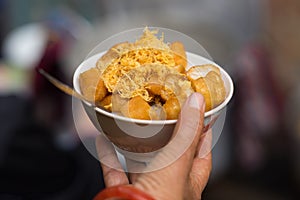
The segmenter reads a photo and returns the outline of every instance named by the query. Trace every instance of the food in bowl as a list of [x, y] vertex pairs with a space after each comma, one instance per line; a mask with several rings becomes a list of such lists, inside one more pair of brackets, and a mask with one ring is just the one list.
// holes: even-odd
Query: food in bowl
[[142, 36], [134, 42], [125, 42], [117, 44], [112, 47], [103, 55], [98, 60], [95, 66], [81, 73], [79, 77], [79, 82], [81, 93], [90, 101], [95, 102], [95, 105], [107, 111], [117, 113], [123, 116], [136, 119], [151, 120], [177, 119], [184, 102], [191, 93], [198, 92], [204, 96], [206, 104], [206, 111], [213, 109], [225, 100], [226, 92], [219, 68], [213, 64], [196, 65], [188, 67], [188, 62], [184, 45], [178, 41], [170, 43], [165, 43], [163, 37], [157, 38], [157, 31], [151, 31], [147, 28], [145, 28]]

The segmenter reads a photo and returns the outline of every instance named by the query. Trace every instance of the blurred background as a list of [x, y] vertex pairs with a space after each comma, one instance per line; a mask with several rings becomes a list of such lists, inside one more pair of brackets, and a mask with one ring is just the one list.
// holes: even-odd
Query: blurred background
[[[36, 69], [42, 68], [72, 86], [72, 76], [75, 69], [96, 44], [121, 31], [138, 27], [155, 26], [173, 29], [184, 33], [202, 44], [216, 62], [225, 68], [233, 78], [235, 86], [234, 97], [227, 108], [227, 116], [223, 132], [213, 151], [213, 171], [208, 185], [203, 194], [203, 199], [211, 200], [220, 199], [260, 199], [285, 200], [300, 198], [300, 76], [300, 1], [294, 0], [183, 0], [84, 0], [0, 0], [0, 167], [0, 199], [11, 200], [18, 199], [79, 199], [90, 199], [104, 187], [98, 161], [88, 153], [78, 138], [72, 116], [72, 99], [56, 89], [37, 73]], [[85, 141], [92, 141], [93, 130], [86, 129]]]

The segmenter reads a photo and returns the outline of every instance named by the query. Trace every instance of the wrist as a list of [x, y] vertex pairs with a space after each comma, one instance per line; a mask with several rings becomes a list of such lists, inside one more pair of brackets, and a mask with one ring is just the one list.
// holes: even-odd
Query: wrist
[[120, 185], [118, 186], [110, 187], [103, 190], [97, 194], [94, 198], [94, 200], [114, 200], [112, 199], [121, 200], [154, 200], [154, 198], [150, 196], [150, 195], [139, 189], [130, 185]]

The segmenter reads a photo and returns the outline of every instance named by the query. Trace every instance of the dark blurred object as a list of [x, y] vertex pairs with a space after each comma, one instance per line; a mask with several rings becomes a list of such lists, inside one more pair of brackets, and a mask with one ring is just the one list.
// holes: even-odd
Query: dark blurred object
[[62, 199], [62, 200], [91, 199], [103, 186], [99, 164], [81, 145], [70, 151], [63, 151], [56, 147], [53, 142], [53, 133], [46, 127], [37, 123], [31, 111], [32, 104], [25, 99], [13, 95], [11, 96], [0, 97], [0, 115], [5, 117], [0, 117], [0, 139], [1, 143], [0, 168], [0, 199], [51, 199], [55, 200]]
[[242, 182], [251, 185], [258, 186], [271, 194], [269, 198], [274, 195], [286, 197], [283, 199], [299, 199], [299, 182], [295, 166], [299, 157], [294, 146], [300, 142], [295, 140], [296, 131], [290, 128], [291, 124], [286, 122], [297, 121], [289, 119], [298, 108], [290, 109], [287, 116], [286, 111], [289, 105], [286, 97], [293, 96], [299, 83], [299, 70], [298, 66], [300, 62], [298, 54], [300, 47], [300, 38], [299, 34], [294, 34], [300, 31], [297, 27], [300, 17], [300, 6], [299, 1], [291, 0], [286, 1], [274, 0], [269, 0], [266, 5], [264, 24], [263, 30], [260, 37], [244, 46], [237, 57], [237, 64], [235, 72], [235, 86], [236, 90], [233, 109], [231, 113], [232, 125], [234, 134], [233, 141], [233, 150], [235, 158], [233, 167], [232, 176], [238, 182]]
[[242, 168], [248, 172], [259, 170], [264, 165], [267, 158], [267, 142], [270, 138], [274, 142], [280, 139], [281, 142], [285, 142], [279, 138], [283, 129], [283, 97], [278, 84], [281, 84], [275, 80], [270, 57], [266, 49], [260, 45], [251, 44], [242, 51], [239, 56], [236, 69], [235, 80], [236, 85], [235, 102], [233, 115], [234, 127], [237, 142], [236, 153], [237, 161]]
[[[28, 91], [25, 96], [18, 90], [11, 91], [4, 88], [0, 92], [0, 192], [0, 199], [34, 199], [73, 200], [90, 199], [104, 187], [101, 170], [99, 163], [84, 147], [77, 139], [75, 129], [72, 123], [71, 98], [56, 88], [35, 70], [41, 68], [57, 78], [71, 85], [65, 74], [65, 67], [62, 57], [71, 39], [66, 31], [61, 30], [62, 26], [57, 27], [49, 22], [42, 22], [25, 25], [13, 31], [5, 44], [5, 50], [7, 57], [7, 68], [18, 69], [31, 79], [23, 85], [28, 85]], [[12, 83], [18, 80], [14, 80], [7, 84]], [[62, 142], [60, 138], [67, 140]]]
[[300, 71], [299, 64], [300, 66], [300, 59], [299, 55], [300, 49], [300, 28], [299, 24], [300, 18], [300, 1], [296, 0], [288, 0], [284, 1], [280, 0], [268, 0], [268, 10], [266, 10], [267, 16], [264, 20], [266, 25], [265, 30], [263, 41], [261, 41], [265, 43], [273, 61], [273, 70], [276, 77], [281, 84], [280, 88], [281, 87], [284, 92], [286, 96], [293, 93], [294, 87], [299, 83]]
[[280, 82], [275, 78], [272, 60], [267, 49], [263, 45], [252, 43], [242, 51], [238, 58], [235, 77], [235, 97], [231, 115], [234, 137], [233, 137], [235, 145], [233, 147], [234, 152], [233, 177], [239, 182], [258, 185], [266, 191], [270, 191], [273, 194], [288, 195], [290, 200], [296, 194], [297, 186], [292, 173], [292, 153], [290, 148], [292, 143], [291, 136], [287, 131], [284, 122], [284, 109], [285, 101], [283, 93], [280, 86]]
[[66, 107], [66, 95], [60, 91], [45, 79], [42, 75], [38, 73], [37, 69], [42, 69], [61, 80], [66, 80], [61, 64], [60, 59], [61, 52], [62, 54], [63, 41], [56, 32], [49, 31], [47, 44], [42, 57], [40, 61], [35, 68], [36, 69], [33, 75], [33, 83], [32, 87], [33, 91], [33, 98], [36, 110], [37, 119], [39, 119], [41, 123], [47, 124], [51, 128], [57, 128], [57, 126], [62, 126], [63, 124], [58, 122], [62, 122], [65, 117], [65, 111], [64, 107]]
[[6, 20], [8, 15], [7, 10], [7, 1], [5, 0], [0, 0], [0, 25], [1, 23], [0, 30], [0, 59], [1, 59], [3, 55], [2, 50], [2, 46], [5, 35], [7, 30], [5, 29], [9, 28], [7, 26], [7, 20]]
[[65, 57], [68, 52], [72, 48], [72, 44], [79, 38], [80, 38], [87, 27], [83, 18], [76, 13], [65, 7], [59, 9], [57, 8], [52, 9], [47, 16], [43, 24], [47, 33], [47, 41], [43, 53], [39, 62], [35, 67], [34, 65], [35, 71], [33, 77], [33, 83], [32, 87], [33, 91], [33, 98], [35, 102], [36, 114], [41, 123], [47, 124], [51, 128], [55, 128], [60, 129], [70, 124], [70, 120], [72, 117], [71, 112], [71, 106], [67, 106], [71, 104], [71, 98], [56, 88], [47, 80], [43, 76], [36, 72], [40, 69], [42, 69], [53, 76], [69, 85], [72, 85], [72, 73], [69, 75], [70, 69], [74, 68], [65, 63]]

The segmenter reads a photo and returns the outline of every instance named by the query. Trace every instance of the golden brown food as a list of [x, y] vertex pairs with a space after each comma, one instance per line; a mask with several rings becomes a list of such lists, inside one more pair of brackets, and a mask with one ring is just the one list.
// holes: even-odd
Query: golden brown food
[[133, 69], [141, 66], [147, 64], [162, 64], [170, 67], [174, 67], [176, 66], [173, 52], [168, 45], [164, 43], [162, 38], [158, 39], [155, 35], [155, 31], [150, 31], [147, 29], [145, 29], [144, 34], [138, 40], [133, 43], [126, 42], [114, 45], [108, 52], [101, 57], [96, 64], [96, 67], [99, 69], [106, 86], [109, 92], [113, 92], [116, 85], [120, 77], [121, 77], [128, 72]]
[[152, 83], [147, 84], [145, 87], [146, 90], [150, 93], [150, 97], [152, 98], [156, 96], [158, 96], [160, 97], [162, 101], [167, 101], [169, 98], [174, 96], [175, 95], [171, 89], [169, 89], [163, 85], [152, 82]]
[[215, 66], [211, 64], [208, 64], [204, 65], [194, 66], [187, 71], [187, 75], [190, 80], [191, 80], [193, 89], [197, 92], [201, 93], [204, 97], [206, 104], [206, 109], [204, 110], [208, 111], [214, 108], [224, 101], [226, 94], [226, 92], [223, 80], [222, 81], [220, 70]]
[[95, 68], [91, 68], [91, 69], [84, 72], [80, 74], [80, 79], [79, 77], [80, 84], [80, 88], [82, 93], [89, 101], [94, 102], [97, 104], [97, 102], [99, 102], [106, 96], [107, 92], [107, 90], [104, 84], [104, 82], [101, 78], [101, 75], [99, 71]]
[[103, 55], [97, 62], [95, 67], [84, 72], [79, 76], [80, 86], [82, 94], [90, 100], [95, 101], [96, 105], [111, 112], [115, 112], [127, 117], [138, 119], [154, 120], [167, 119], [177, 119], [183, 104], [189, 95], [195, 92], [199, 92], [204, 96], [206, 103], [206, 111], [211, 110], [222, 102], [225, 98], [226, 92], [219, 68], [211, 64], [193, 66], [186, 71], [187, 65], [187, 57], [183, 43], [177, 41], [169, 44], [163, 42], [163, 38], [156, 38], [156, 31], [151, 31], [146, 28], [143, 35], [139, 39], [132, 43], [127, 42], [116, 44]]
[[163, 120], [167, 119], [165, 110], [164, 109], [162, 105], [163, 104], [157, 103], [155, 104], [153, 104], [150, 109], [149, 114], [151, 119], [154, 120]]
[[124, 116], [136, 119], [151, 120], [150, 115], [149, 110], [150, 112], [150, 106], [144, 99], [139, 96], [137, 96], [132, 98], [126, 103], [125, 103], [121, 109], [121, 112]]
[[112, 112], [119, 113], [121, 112], [121, 109], [124, 104], [127, 103], [128, 99], [126, 99], [119, 96], [121, 95], [112, 94], [111, 101], [112, 105], [111, 103], [111, 108]]
[[201, 93], [203, 96], [205, 100], [206, 105], [205, 107], [205, 111], [207, 111], [211, 109], [212, 109], [212, 107], [211, 96], [208, 88], [206, 82], [205, 84], [205, 79], [202, 77], [199, 78], [195, 80], [191, 80], [193, 89], [197, 92]]
[[112, 95], [109, 95], [107, 96], [100, 101], [99, 104], [95, 104], [98, 106], [100, 106], [100, 107], [105, 109], [111, 112], [112, 110]]
[[165, 88], [164, 85], [162, 85], [155, 83], [150, 83], [144, 87], [153, 95], [161, 95], [164, 90], [165, 92]]
[[175, 67], [180, 73], [184, 73], [187, 66], [187, 59], [185, 49], [183, 44], [182, 43], [177, 41], [178, 42], [175, 42], [171, 43], [170, 48], [173, 52], [173, 55], [176, 66]]
[[141, 96], [145, 101], [150, 102], [154, 99], [148, 90], [149, 84], [153, 84], [162, 85], [162, 89], [159, 93], [164, 93], [165, 98], [169, 98], [166, 96], [175, 95], [182, 104], [188, 96], [193, 92], [190, 81], [188, 79], [184, 74], [181, 74], [174, 69], [160, 64], [148, 64], [137, 68], [133, 69], [128, 72], [118, 80], [118, 83], [115, 87], [114, 93], [118, 94], [123, 98], [131, 98], [137, 96]]
[[[158, 109], [160, 105], [164, 105], [172, 97], [176, 97], [178, 102], [179, 106], [183, 104], [187, 97], [193, 92], [192, 87], [190, 82], [185, 75], [181, 74], [173, 68], [168, 67], [164, 65], [156, 64], [147, 64], [132, 70], [118, 80], [118, 83], [115, 87], [115, 92], [112, 94], [115, 96], [119, 96], [118, 99], [131, 99], [135, 97], [141, 97], [149, 106], [156, 105], [155, 110], [150, 115], [152, 119], [156, 119], [160, 116], [167, 116], [167, 119], [173, 119], [175, 114], [170, 113], [170, 106], [165, 114], [162, 113]], [[113, 105], [113, 110], [117, 110], [119, 108], [114, 108], [114, 102]], [[140, 108], [136, 105], [135, 110]], [[155, 116], [156, 112], [158, 116]], [[116, 105], [119, 107], [119, 104]]]
[[180, 104], [177, 98], [176, 97], [172, 97], [168, 99], [163, 106], [165, 112], [167, 116], [167, 119], [177, 119], [180, 112], [181, 108]]

